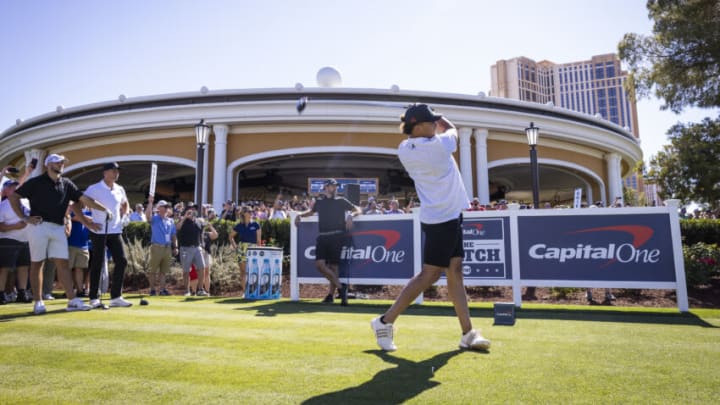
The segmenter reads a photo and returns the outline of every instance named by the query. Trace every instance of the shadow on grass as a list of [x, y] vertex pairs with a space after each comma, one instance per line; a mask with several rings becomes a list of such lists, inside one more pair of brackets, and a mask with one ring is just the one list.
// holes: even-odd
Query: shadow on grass
[[652, 324], [666, 324], [683, 325], [718, 328], [692, 313], [651, 312], [650, 310], [587, 310], [565, 309], [533, 308], [522, 308], [516, 312], [516, 319], [520, 320], [525, 319], [544, 319], [561, 320], [584, 321], [607, 322], [639, 323]]
[[[67, 313], [68, 311], [64, 308], [49, 310], [43, 314], [37, 315], [33, 314], [33, 310], [32, 305], [25, 311], [17, 313], [7, 314], [0, 315], [0, 322], [7, 322], [12, 321], [16, 319], [22, 318], [39, 317], [51, 316], [54, 314], [58, 314]], [[83, 311], [75, 311], [78, 312], [85, 312]]]
[[[628, 310], [623, 308], [602, 310], [595, 309], [589, 310], [578, 309], [528, 308], [524, 307], [516, 311], [516, 320], [521, 323], [523, 319], [538, 319], [602, 322], [640, 323], [651, 324], [670, 324], [717, 328], [696, 315], [691, 313], [652, 312], [652, 310]], [[386, 303], [374, 303], [370, 301], [356, 302], [347, 307], [343, 307], [337, 304], [323, 304], [317, 301], [254, 301], [239, 299], [224, 299], [216, 302], [220, 304], [251, 304], [237, 308], [236, 310], [256, 312], [256, 316], [275, 316], [288, 314], [311, 313], [363, 313], [371, 315], [377, 315], [383, 313], [390, 305]], [[451, 304], [445, 305], [412, 305], [404, 312], [402, 316], [456, 316]], [[494, 318], [493, 308], [471, 308], [471, 317], [476, 318]]]
[[401, 404], [415, 397], [425, 391], [442, 384], [432, 380], [434, 372], [446, 365], [449, 359], [462, 352], [460, 349], [439, 354], [429, 359], [421, 361], [412, 361], [396, 357], [380, 350], [370, 350], [363, 353], [376, 355], [386, 362], [398, 366], [380, 371], [370, 380], [360, 385], [324, 394], [309, 399], [301, 403], [306, 405], [319, 404], [372, 403], [391, 404]]

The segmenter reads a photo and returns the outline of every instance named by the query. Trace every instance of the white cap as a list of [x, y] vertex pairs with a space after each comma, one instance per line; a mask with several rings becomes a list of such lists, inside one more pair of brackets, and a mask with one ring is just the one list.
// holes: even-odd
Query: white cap
[[62, 162], [67, 162], [67, 157], [66, 159], [63, 155], [55, 154], [51, 154], [46, 157], [45, 162], [45, 166], [49, 165], [47, 164]]

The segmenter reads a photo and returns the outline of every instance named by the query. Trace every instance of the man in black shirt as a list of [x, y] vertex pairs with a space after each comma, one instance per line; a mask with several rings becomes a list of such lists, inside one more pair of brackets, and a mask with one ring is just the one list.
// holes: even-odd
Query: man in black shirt
[[[102, 224], [91, 223], [80, 210], [83, 205], [110, 213], [106, 207], [83, 194], [72, 181], [61, 176], [67, 159], [63, 156], [51, 153], [45, 160], [47, 171], [43, 174], [28, 180], [8, 197], [11, 205], [16, 214], [28, 224], [28, 235], [31, 259], [30, 270], [30, 279], [35, 303], [33, 313], [38, 314], [46, 313], [46, 309], [42, 299], [42, 266], [45, 259], [53, 259], [59, 279], [63, 285], [68, 299], [67, 311], [89, 310], [90, 306], [86, 305], [80, 298], [75, 297], [72, 278], [68, 265], [68, 246], [65, 231], [66, 211], [70, 201], [78, 203], [72, 205], [72, 209], [85, 226], [96, 231], [102, 228]], [[28, 198], [30, 205], [30, 217], [22, 212], [20, 198]]]
[[[334, 179], [327, 179], [324, 185], [326, 198], [317, 200], [312, 208], [297, 215], [295, 221], [296, 226], [300, 223], [301, 218], [317, 213], [318, 217], [319, 232], [316, 242], [316, 266], [318, 270], [330, 283], [329, 292], [323, 302], [332, 304], [335, 288], [339, 289], [341, 293], [341, 305], [347, 306], [347, 285], [339, 281], [339, 265], [342, 247], [346, 238], [346, 234], [352, 227], [352, 218], [362, 213], [361, 208], [353, 204], [345, 198], [336, 196], [338, 182]], [[345, 215], [349, 210], [352, 215]]]

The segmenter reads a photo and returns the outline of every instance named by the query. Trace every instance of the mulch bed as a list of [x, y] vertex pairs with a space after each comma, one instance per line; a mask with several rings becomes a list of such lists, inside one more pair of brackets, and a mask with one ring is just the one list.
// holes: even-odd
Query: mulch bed
[[[535, 299], [523, 296], [523, 302], [534, 303], [590, 305], [607, 306], [672, 308], [677, 307], [675, 290], [625, 289], [612, 289], [617, 300], [610, 302], [604, 302], [605, 289], [591, 289], [595, 301], [588, 303], [585, 294], [585, 289], [579, 288], [572, 288], [554, 289], [537, 287], [535, 293]], [[701, 288], [692, 288], [688, 289], [690, 308], [720, 308], [720, 279], [716, 278], [708, 285]], [[394, 300], [398, 295], [404, 286], [371, 286], [351, 285], [349, 294], [359, 300], [372, 299]], [[510, 287], [466, 287], [470, 302], [512, 302], [512, 291]], [[327, 293], [328, 289], [327, 284], [300, 284], [300, 297], [304, 299], [322, 299]], [[441, 286], [431, 288], [425, 292], [424, 297], [425, 301], [449, 301], [446, 288]], [[282, 297], [290, 297], [289, 281], [286, 277], [283, 281]], [[171, 287], [171, 292], [175, 295], [182, 295], [184, 291], [181, 286], [176, 285]], [[243, 291], [232, 291], [219, 294], [227, 297], [240, 296]], [[127, 293], [147, 293], [146, 289], [138, 290], [126, 285]]]

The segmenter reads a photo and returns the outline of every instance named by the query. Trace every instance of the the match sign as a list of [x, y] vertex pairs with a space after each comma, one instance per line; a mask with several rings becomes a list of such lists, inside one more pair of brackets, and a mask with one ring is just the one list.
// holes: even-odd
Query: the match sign
[[509, 220], [506, 216], [502, 218], [466, 218], [463, 223], [463, 244], [464, 252], [463, 269], [464, 279], [511, 279], [510, 237], [506, 234], [509, 227]]

